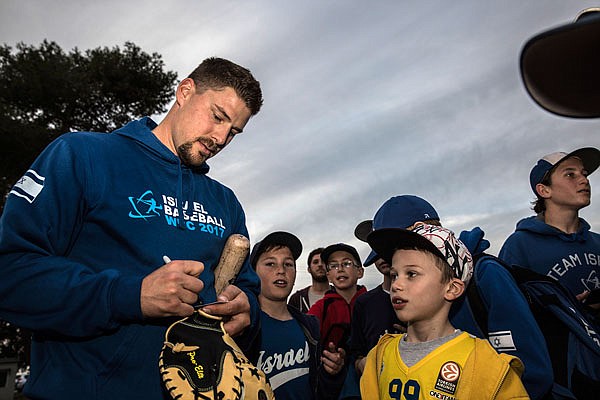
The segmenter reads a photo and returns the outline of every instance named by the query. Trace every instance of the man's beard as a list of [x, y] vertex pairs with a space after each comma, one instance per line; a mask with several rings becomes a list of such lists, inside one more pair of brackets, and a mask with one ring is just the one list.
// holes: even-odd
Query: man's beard
[[204, 156], [198, 152], [194, 153], [192, 150], [194, 143], [201, 142], [213, 155], [217, 152], [218, 148], [212, 140], [204, 138], [198, 138], [197, 140], [188, 142], [182, 144], [177, 147], [177, 153], [182, 163], [183, 164], [189, 167], [197, 167], [203, 164], [209, 157]]
[[322, 283], [323, 282], [328, 282], [328, 279], [326, 274], [322, 275], [316, 275], [310, 274], [312, 275], [312, 279], [316, 282]]

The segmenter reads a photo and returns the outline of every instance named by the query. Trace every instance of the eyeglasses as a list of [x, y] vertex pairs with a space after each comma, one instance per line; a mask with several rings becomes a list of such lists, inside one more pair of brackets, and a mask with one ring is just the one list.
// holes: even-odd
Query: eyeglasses
[[352, 267], [359, 267], [353, 262], [348, 260], [340, 263], [339, 264], [335, 263], [327, 264], [326, 267], [327, 271], [334, 270], [338, 271], [341, 269], [348, 269]]

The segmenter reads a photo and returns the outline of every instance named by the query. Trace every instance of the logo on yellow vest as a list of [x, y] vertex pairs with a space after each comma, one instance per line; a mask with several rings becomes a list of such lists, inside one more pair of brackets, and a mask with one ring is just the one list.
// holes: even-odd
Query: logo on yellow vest
[[457, 363], [452, 361], [448, 361], [441, 366], [435, 386], [435, 389], [451, 394], [455, 394], [458, 380], [460, 376], [460, 367]]

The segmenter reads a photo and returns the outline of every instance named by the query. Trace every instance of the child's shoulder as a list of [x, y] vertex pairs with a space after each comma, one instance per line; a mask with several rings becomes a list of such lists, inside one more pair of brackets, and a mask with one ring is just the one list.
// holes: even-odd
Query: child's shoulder
[[377, 360], [381, 360], [384, 354], [394, 353], [398, 351], [398, 345], [404, 334], [392, 334], [386, 333], [380, 337], [376, 345], [369, 351], [368, 356], [376, 359]]
[[397, 348], [397, 345], [404, 335], [405, 334], [394, 334], [386, 333], [380, 337], [375, 347], [382, 349], [386, 347], [393, 342], [395, 344], [395, 348]]
[[507, 365], [521, 374], [523, 373], [524, 367], [522, 362], [518, 357], [504, 353], [498, 353], [487, 340], [472, 336], [475, 344], [474, 351], [475, 353], [473, 359], [479, 362], [487, 363], [488, 365], [493, 363], [501, 366], [505, 366]]
[[346, 303], [345, 299], [339, 294], [333, 290], [328, 290], [325, 295], [314, 303], [309, 309], [307, 313], [311, 315], [314, 315], [320, 318], [324, 312], [330, 308], [332, 304], [340, 302]]

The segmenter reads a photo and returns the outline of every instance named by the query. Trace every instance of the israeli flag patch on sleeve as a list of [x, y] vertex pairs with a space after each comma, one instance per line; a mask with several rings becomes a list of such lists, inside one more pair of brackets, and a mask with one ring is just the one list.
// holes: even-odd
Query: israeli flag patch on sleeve
[[42, 190], [44, 186], [45, 177], [41, 176], [36, 171], [29, 169], [17, 182], [13, 187], [9, 194], [13, 194], [19, 197], [26, 199], [29, 203], [33, 203], [33, 202]]
[[513, 340], [511, 331], [498, 331], [496, 332], [490, 332], [488, 339], [490, 343], [496, 350], [500, 352], [511, 351], [515, 351], [517, 350]]

